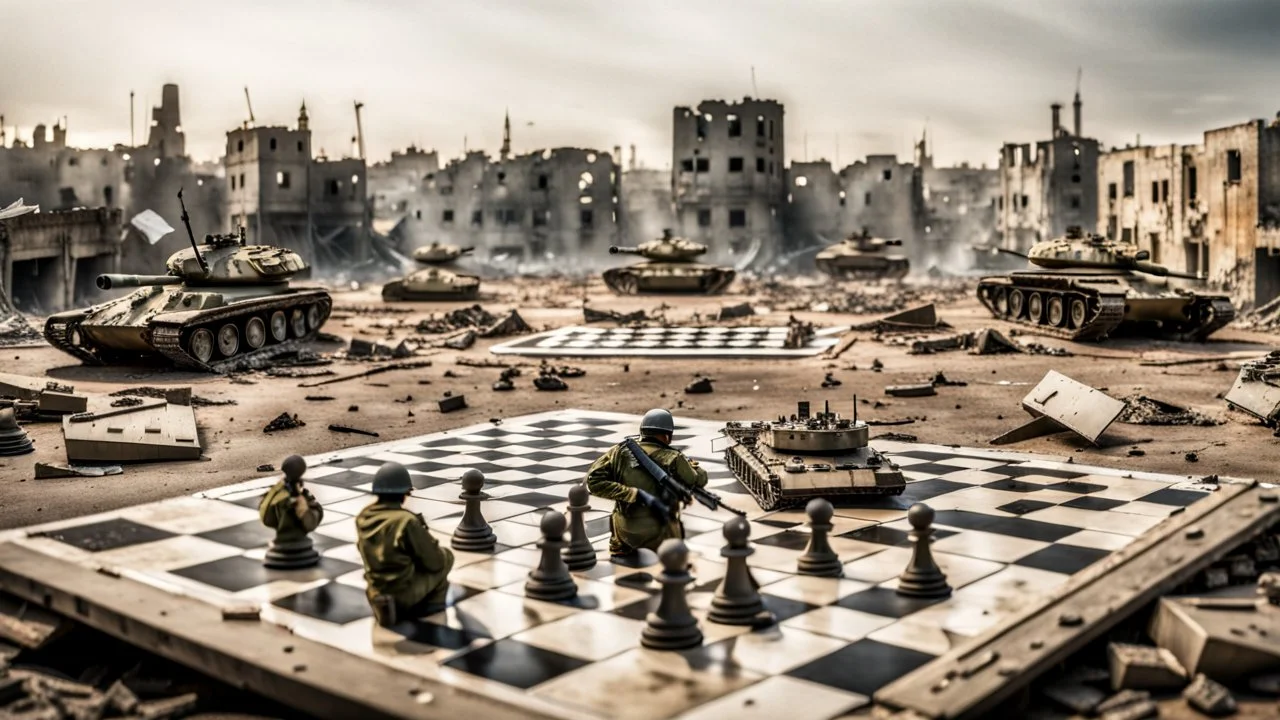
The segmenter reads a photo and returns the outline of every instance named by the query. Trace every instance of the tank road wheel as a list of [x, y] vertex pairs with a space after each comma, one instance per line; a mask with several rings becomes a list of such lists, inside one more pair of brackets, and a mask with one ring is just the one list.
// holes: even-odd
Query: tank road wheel
[[295, 338], [299, 338], [305, 335], [307, 331], [305, 316], [301, 308], [296, 308], [291, 312], [290, 319], [290, 324]]
[[1044, 306], [1043, 299], [1040, 293], [1032, 293], [1029, 297], [1027, 302], [1029, 319], [1036, 324], [1042, 323], [1043, 315]]
[[277, 342], [284, 342], [287, 338], [288, 323], [284, 311], [274, 311], [270, 317], [270, 326], [272, 338]]
[[620, 293], [626, 295], [636, 295], [638, 292], [638, 281], [633, 275], [621, 275], [617, 281], [617, 286]]
[[239, 348], [239, 333], [234, 324], [228, 323], [219, 328], [217, 336], [217, 344], [219, 353], [225, 358], [229, 358], [235, 355]]
[[321, 316], [320, 309], [318, 304], [311, 304], [306, 311], [306, 320], [308, 329], [312, 331], [317, 330], [321, 323]]
[[1072, 329], [1078, 329], [1084, 326], [1086, 319], [1087, 310], [1085, 301], [1083, 299], [1075, 298], [1070, 301], [1070, 321]]
[[989, 298], [992, 304], [998, 313], [1002, 315], [1009, 315], [1009, 303], [1008, 294], [1004, 288], [992, 288], [989, 292]]
[[1048, 324], [1054, 327], [1061, 327], [1065, 316], [1064, 307], [1064, 302], [1061, 296], [1055, 295], [1049, 298], [1048, 305]]
[[247, 322], [245, 328], [245, 339], [247, 344], [250, 348], [255, 350], [260, 348], [266, 343], [266, 326], [262, 319], [258, 317], [252, 317]]
[[77, 326], [73, 326], [67, 336], [69, 343], [75, 347], [81, 347], [84, 341], [81, 329]]
[[1015, 320], [1020, 318], [1024, 303], [1024, 292], [1019, 289], [1015, 289], [1010, 292], [1008, 299], [1008, 317]]
[[212, 332], [206, 328], [199, 328], [193, 332], [189, 339], [189, 350], [192, 356], [204, 364], [212, 360], [215, 343], [214, 337]]

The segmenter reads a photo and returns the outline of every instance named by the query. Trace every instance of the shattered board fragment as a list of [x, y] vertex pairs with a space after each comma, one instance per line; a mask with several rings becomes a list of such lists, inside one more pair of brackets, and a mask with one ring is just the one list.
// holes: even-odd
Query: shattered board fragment
[[36, 479], [47, 479], [71, 477], [101, 477], [111, 475], [118, 475], [123, 473], [123, 468], [118, 465], [78, 465], [66, 463], [47, 463], [37, 462], [34, 469]]
[[1242, 364], [1240, 372], [1235, 382], [1224, 398], [1229, 408], [1241, 411], [1253, 416], [1269, 427], [1275, 427], [1280, 419], [1280, 351], [1273, 351], [1264, 358]]
[[933, 383], [922, 383], [920, 384], [886, 386], [884, 390], [886, 395], [897, 397], [922, 397], [936, 395], [937, 393]]
[[939, 320], [933, 302], [890, 315], [874, 321], [856, 326], [852, 329], [881, 332], [909, 332], [940, 328], [947, 328], [951, 326]]
[[984, 328], [973, 335], [970, 345], [969, 352], [976, 355], [982, 355], [1012, 353], [1024, 353], [1023, 349], [998, 330], [989, 328]]
[[1211, 597], [1164, 597], [1159, 600], [1147, 632], [1160, 647], [1170, 650], [1188, 674], [1204, 674], [1224, 683], [1236, 683], [1258, 673], [1271, 671], [1280, 666], [1280, 644], [1274, 639], [1280, 636], [1280, 606], [1248, 598], [1217, 598]]
[[1192, 707], [1201, 712], [1212, 717], [1219, 717], [1233, 714], [1237, 709], [1237, 703], [1228, 689], [1201, 673], [1196, 675], [1193, 681], [1183, 692], [1183, 697]]
[[194, 408], [160, 401], [135, 407], [112, 409], [108, 411], [72, 415], [62, 418], [67, 459], [73, 463], [117, 463], [199, 459], [202, 449], [198, 440]]
[[1124, 410], [1125, 404], [1097, 390], [1051, 370], [1023, 400], [1023, 408], [1034, 417], [1031, 421], [992, 440], [991, 444], [1008, 444], [1069, 429], [1096, 446], [1099, 437]]
[[447, 413], [462, 409], [467, 407], [464, 395], [447, 395], [438, 401], [438, 406], [441, 413]]
[[602, 311], [583, 306], [584, 321], [589, 324], [596, 322], [614, 322], [621, 325], [628, 325], [642, 323], [648, 319], [646, 312], [642, 309], [630, 313], [624, 314], [612, 310]]
[[1114, 690], [1157, 690], [1182, 688], [1187, 682], [1186, 672], [1169, 650], [1156, 647], [1118, 643], [1109, 643], [1108, 650], [1111, 685]]

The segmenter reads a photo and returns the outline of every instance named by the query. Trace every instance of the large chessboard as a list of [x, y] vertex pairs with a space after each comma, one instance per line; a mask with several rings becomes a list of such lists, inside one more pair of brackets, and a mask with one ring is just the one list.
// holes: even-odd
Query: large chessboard
[[676, 357], [781, 358], [814, 356], [835, 345], [847, 327], [818, 329], [807, 345], [797, 348], [785, 348], [788, 330], [786, 326], [612, 328], [569, 326], [521, 338], [491, 347], [492, 353], [542, 357]]
[[[314, 536], [324, 559], [316, 569], [268, 572], [260, 563], [271, 534], [257, 523], [257, 500], [276, 477], [263, 478], [209, 492], [0, 535], [42, 553], [91, 567], [111, 567], [120, 575], [219, 605], [263, 604], [262, 619], [350, 653], [354, 662], [378, 662], [565, 717], [827, 718], [865, 704], [877, 689], [1044, 598], [1079, 573], [1208, 493], [1185, 477], [1130, 473], [1005, 452], [888, 442], [875, 443], [901, 465], [910, 482], [904, 495], [837, 509], [832, 544], [846, 565], [843, 580], [795, 575], [807, 535], [802, 511], [763, 512], [726, 469], [716, 448], [720, 423], [683, 420], [674, 441], [710, 471], [710, 488], [750, 515], [755, 553], [748, 559], [766, 602], [781, 623], [759, 632], [705, 621], [710, 599], [723, 572], [721, 524], [731, 516], [694, 505], [684, 513], [695, 577], [689, 597], [706, 637], [703, 648], [676, 653], [653, 652], [638, 646], [645, 615], [657, 606], [656, 559], [647, 551], [637, 567], [614, 566], [607, 555], [610, 504], [593, 497], [586, 525], [601, 558], [595, 569], [576, 574], [580, 596], [567, 603], [551, 603], [525, 598], [522, 585], [538, 557], [539, 521], [544, 511], [566, 511], [568, 491], [600, 453], [636, 428], [639, 417], [566, 409], [309, 458], [308, 485], [325, 506], [325, 520]], [[494, 554], [456, 553], [448, 611], [391, 629], [376, 628], [364, 595], [353, 517], [369, 502], [372, 473], [387, 460], [401, 462], [411, 469], [416, 490], [407, 505], [426, 519], [432, 532], [445, 544], [461, 515], [458, 478], [465, 467], [479, 468], [488, 479], [484, 513], [501, 543]], [[905, 509], [922, 500], [937, 510], [934, 553], [956, 591], [948, 599], [906, 599], [893, 591], [910, 555]]]

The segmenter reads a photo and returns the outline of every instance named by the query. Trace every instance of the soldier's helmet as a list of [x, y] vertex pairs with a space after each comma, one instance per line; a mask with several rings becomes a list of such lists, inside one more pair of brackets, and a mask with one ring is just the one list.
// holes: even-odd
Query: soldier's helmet
[[652, 409], [643, 416], [640, 426], [641, 433], [647, 431], [669, 435], [674, 434], [674, 421], [673, 417], [669, 411], [664, 409]]
[[413, 488], [409, 472], [403, 465], [393, 462], [389, 462], [382, 465], [375, 474], [372, 484], [372, 492], [376, 495], [404, 495], [410, 493]]

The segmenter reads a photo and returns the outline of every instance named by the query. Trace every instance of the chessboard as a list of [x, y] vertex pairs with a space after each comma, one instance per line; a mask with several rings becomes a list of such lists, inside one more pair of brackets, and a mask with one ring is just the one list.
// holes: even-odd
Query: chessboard
[[493, 346], [491, 353], [541, 357], [669, 357], [780, 358], [814, 356], [835, 345], [848, 327], [820, 328], [805, 346], [798, 348], [785, 348], [785, 342], [788, 332], [787, 326], [767, 327], [760, 326], [712, 327], [604, 328], [580, 326], [568, 326]]
[[[278, 477], [265, 477], [204, 493], [6, 533], [0, 539], [220, 606], [262, 605], [261, 618], [348, 653], [354, 662], [381, 663], [563, 717], [640, 718], [828, 718], [864, 705], [878, 689], [1047, 597], [1071, 578], [1209, 493], [1189, 478], [1083, 466], [1060, 459], [998, 451], [882, 441], [873, 443], [900, 465], [910, 482], [904, 494], [837, 507], [830, 542], [844, 564], [843, 579], [796, 575], [796, 563], [809, 538], [803, 510], [763, 512], [723, 464], [721, 423], [681, 419], [673, 442], [710, 472], [709, 488], [750, 518], [753, 553], [747, 562], [778, 625], [761, 630], [710, 623], [705, 616], [724, 569], [722, 525], [733, 515], [694, 504], [683, 513], [695, 582], [689, 586], [690, 603], [705, 635], [703, 647], [681, 652], [655, 652], [639, 646], [646, 615], [658, 604], [657, 558], [646, 550], [631, 566], [612, 565], [607, 550], [610, 504], [594, 497], [584, 520], [599, 557], [595, 568], [575, 574], [579, 596], [562, 604], [526, 598], [522, 586], [538, 560], [539, 521], [545, 512], [566, 512], [568, 491], [602, 452], [636, 429], [639, 416], [565, 409], [308, 458], [307, 485], [326, 508], [323, 523], [313, 535], [323, 561], [309, 570], [269, 571], [261, 563], [271, 533], [257, 522], [257, 500]], [[455, 552], [447, 611], [390, 628], [376, 627], [366, 599], [353, 517], [367, 504], [375, 469], [392, 460], [411, 470], [415, 490], [406, 505], [425, 518], [433, 535], [446, 544], [463, 513], [458, 479], [464, 468], [477, 468], [487, 476], [482, 512], [499, 539], [493, 554]], [[933, 553], [954, 591], [949, 598], [911, 599], [893, 590], [911, 555], [907, 508], [924, 501], [936, 511]]]

